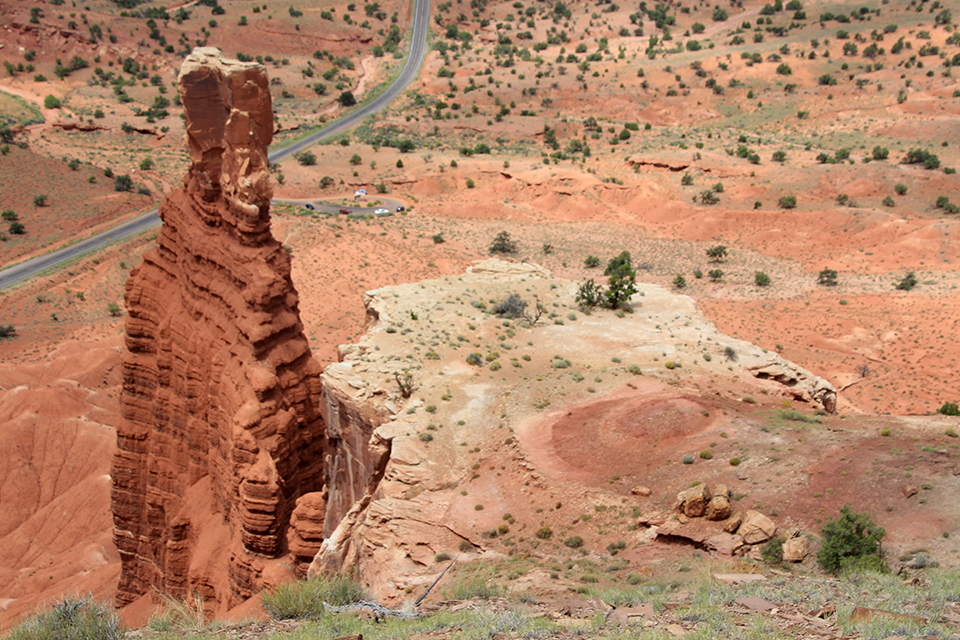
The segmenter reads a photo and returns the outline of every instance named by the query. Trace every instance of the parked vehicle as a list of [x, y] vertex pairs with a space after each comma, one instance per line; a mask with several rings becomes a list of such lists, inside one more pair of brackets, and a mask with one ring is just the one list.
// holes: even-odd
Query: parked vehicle
[[401, 212], [405, 210], [405, 206], [401, 205], [396, 208], [397, 213], [398, 212]]
[[343, 215], [348, 215], [352, 213], [352, 211], [348, 209], [344, 208], [340, 208], [342, 209], [339, 209], [339, 213]]
[[313, 204], [308, 203], [304, 205], [307, 209], [312, 211], [316, 209], [315, 208]]
[[379, 216], [385, 215], [389, 215], [390, 214], [389, 210], [388, 210], [384, 208], [377, 208], [374, 213]]

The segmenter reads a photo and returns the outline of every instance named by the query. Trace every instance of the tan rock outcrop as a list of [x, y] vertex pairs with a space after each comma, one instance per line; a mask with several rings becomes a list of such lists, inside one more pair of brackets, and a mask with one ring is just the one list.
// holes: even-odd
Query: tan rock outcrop
[[725, 494], [721, 495], [714, 495], [707, 504], [704, 515], [709, 520], [717, 521], [724, 520], [730, 517], [732, 510], [727, 496]]
[[689, 517], [698, 517], [703, 516], [712, 497], [709, 487], [702, 483], [679, 493], [674, 505], [674, 510], [678, 510], [685, 515]]
[[750, 510], [745, 514], [744, 519], [737, 532], [743, 539], [744, 542], [751, 545], [766, 541], [776, 534], [777, 528], [776, 524], [769, 518], [763, 514], [754, 510]]
[[[266, 72], [260, 64], [223, 60], [216, 49], [198, 49], [184, 61], [178, 88], [186, 114], [186, 140], [192, 163], [182, 188], [167, 195], [159, 209], [164, 223], [156, 244], [127, 280], [125, 298], [128, 313], [123, 369], [122, 420], [118, 427], [118, 450], [112, 467], [114, 536], [123, 563], [116, 601], [127, 604], [153, 587], [180, 596], [199, 589], [214, 609], [230, 607], [259, 590], [263, 560], [284, 552], [288, 521], [299, 496], [323, 489], [323, 458], [326, 448], [319, 366], [312, 358], [298, 314], [298, 297], [290, 278], [290, 256], [270, 233], [269, 203], [271, 194], [267, 149], [272, 137], [273, 117]], [[303, 543], [313, 541], [306, 507], [298, 515]]]
[[796, 563], [804, 560], [809, 553], [809, 543], [807, 538], [798, 536], [790, 538], [783, 543], [783, 561]]

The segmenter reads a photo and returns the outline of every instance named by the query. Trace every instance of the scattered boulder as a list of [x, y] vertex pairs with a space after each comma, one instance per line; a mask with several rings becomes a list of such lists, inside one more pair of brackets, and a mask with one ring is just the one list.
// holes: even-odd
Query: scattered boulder
[[783, 543], [783, 561], [795, 563], [802, 562], [809, 553], [809, 544], [807, 538], [798, 536], [790, 538]]
[[712, 497], [708, 503], [705, 511], [705, 515], [708, 520], [718, 521], [725, 520], [731, 516], [732, 509], [726, 494], [717, 494]]
[[747, 544], [756, 544], [770, 539], [777, 532], [777, 526], [772, 520], [763, 514], [754, 510], [750, 510], [746, 514], [737, 532]]
[[642, 485], [638, 485], [631, 490], [631, 494], [643, 497], [648, 497], [652, 494], [652, 490], [647, 487]]
[[909, 483], [904, 483], [902, 490], [904, 497], [908, 499], [917, 494], [919, 489], [916, 486]]
[[736, 533], [743, 522], [743, 512], [736, 512], [727, 519], [723, 526], [723, 530], [728, 533]]
[[679, 493], [673, 508], [678, 511], [689, 517], [699, 517], [703, 515], [712, 496], [709, 487], [705, 484], [700, 484]]

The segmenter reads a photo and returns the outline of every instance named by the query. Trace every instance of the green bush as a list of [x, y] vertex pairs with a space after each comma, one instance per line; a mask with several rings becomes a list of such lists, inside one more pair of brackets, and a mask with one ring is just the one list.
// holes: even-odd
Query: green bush
[[553, 532], [551, 528], [544, 526], [539, 529], [535, 532], [535, 536], [539, 539], [544, 540], [551, 540]]
[[583, 541], [582, 537], [578, 536], [573, 536], [564, 540], [564, 545], [570, 548], [579, 548], [583, 546]]
[[488, 249], [488, 253], [498, 253], [509, 254], [517, 252], [517, 245], [515, 241], [511, 239], [510, 234], [506, 231], [501, 231], [495, 238]]
[[272, 618], [280, 620], [291, 619], [314, 619], [322, 617], [325, 612], [323, 605], [324, 602], [333, 606], [341, 606], [353, 603], [366, 598], [362, 588], [354, 576], [340, 574], [281, 584], [273, 589], [263, 592], [261, 597], [264, 609]]
[[946, 402], [943, 406], [938, 409], [938, 413], [949, 416], [960, 416], [960, 406], [956, 403]]
[[66, 597], [48, 609], [41, 610], [32, 617], [16, 626], [6, 638], [10, 640], [122, 640], [125, 636], [125, 630], [116, 615], [111, 612], [107, 605], [93, 602], [90, 597], [80, 598]]
[[913, 289], [917, 285], [918, 281], [916, 277], [914, 272], [909, 272], [900, 282], [895, 285], [895, 289], [908, 291]]
[[765, 272], [759, 271], [755, 271], [755, 282], [756, 286], [761, 287], [765, 287], [769, 285], [771, 281], [770, 277]]
[[885, 535], [885, 530], [873, 523], [868, 514], [853, 513], [847, 504], [841, 510], [841, 518], [826, 523], [821, 531], [821, 547], [817, 555], [818, 564], [826, 571], [836, 574], [846, 571], [867, 570], [885, 572], [889, 571], [882, 558], [881, 540]]
[[782, 540], [777, 536], [773, 536], [761, 549], [761, 556], [764, 561], [770, 564], [779, 564], [783, 558], [783, 545]]

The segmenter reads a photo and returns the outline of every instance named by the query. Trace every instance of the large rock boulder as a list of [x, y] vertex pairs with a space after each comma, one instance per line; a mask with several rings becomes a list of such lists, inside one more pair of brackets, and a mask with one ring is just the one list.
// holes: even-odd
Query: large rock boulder
[[705, 515], [708, 520], [719, 521], [728, 519], [733, 511], [726, 495], [714, 495], [710, 500], [706, 506]]
[[689, 517], [699, 517], [703, 515], [712, 496], [709, 487], [702, 483], [679, 493], [673, 508], [679, 511]]
[[807, 538], [803, 537], [792, 537], [783, 543], [783, 561], [788, 562], [802, 562], [809, 553], [809, 544]]
[[737, 532], [747, 544], [755, 544], [764, 542], [776, 534], [777, 528], [776, 524], [769, 518], [763, 514], [754, 510], [750, 510], [745, 514], [744, 519]]

